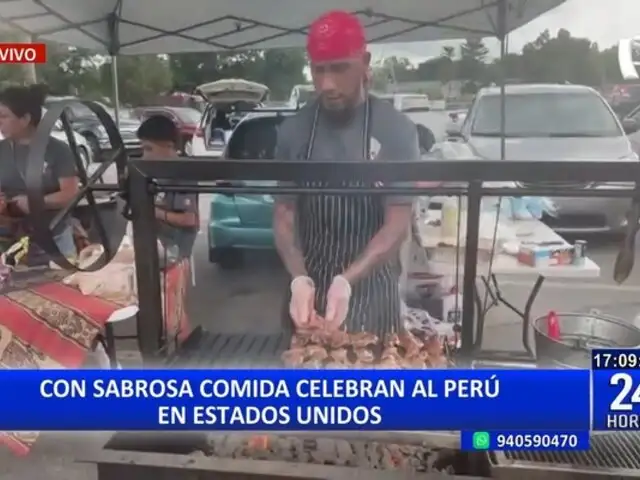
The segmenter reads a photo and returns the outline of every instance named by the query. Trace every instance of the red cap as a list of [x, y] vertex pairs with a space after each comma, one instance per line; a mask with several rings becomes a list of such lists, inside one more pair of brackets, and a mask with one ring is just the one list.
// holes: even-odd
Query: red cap
[[307, 41], [307, 52], [312, 63], [328, 62], [357, 57], [365, 52], [366, 46], [365, 31], [357, 16], [345, 11], [335, 10], [318, 17], [310, 26]]

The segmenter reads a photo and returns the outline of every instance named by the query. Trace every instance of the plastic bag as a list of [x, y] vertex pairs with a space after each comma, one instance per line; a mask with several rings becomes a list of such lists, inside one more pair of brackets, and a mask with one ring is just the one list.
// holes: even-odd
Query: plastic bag
[[552, 201], [545, 197], [509, 197], [507, 202], [508, 206], [508, 217], [517, 220], [540, 219], [545, 215], [556, 216], [556, 208]]

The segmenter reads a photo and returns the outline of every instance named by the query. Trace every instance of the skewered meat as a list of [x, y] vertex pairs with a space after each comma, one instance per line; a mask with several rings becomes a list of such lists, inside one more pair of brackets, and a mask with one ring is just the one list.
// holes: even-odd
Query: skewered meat
[[405, 352], [405, 357], [414, 357], [420, 350], [422, 346], [421, 342], [413, 335], [409, 332], [405, 332], [399, 335], [400, 346]]
[[425, 359], [419, 356], [415, 356], [410, 358], [405, 358], [403, 361], [403, 365], [405, 368], [414, 369], [424, 369], [426, 366]]
[[396, 361], [396, 362], [400, 360], [401, 356], [396, 347], [386, 347], [382, 352], [381, 356], [381, 360], [386, 360], [390, 359]]
[[368, 349], [364, 348], [360, 348], [355, 350], [358, 362], [362, 363], [363, 364], [370, 364], [374, 362], [375, 361], [375, 357], [372, 351]]
[[377, 336], [371, 333], [365, 332], [359, 332], [361, 333], [350, 334], [350, 342], [354, 349], [365, 347], [376, 344], [380, 341]]
[[385, 347], [396, 347], [400, 345], [400, 339], [398, 335], [399, 334], [394, 333], [392, 334], [387, 334], [385, 338], [384, 343]]
[[292, 349], [301, 348], [305, 346], [309, 343], [310, 337], [310, 336], [303, 334], [298, 333], [298, 334], [293, 335], [291, 341], [291, 347]]
[[340, 363], [348, 363], [349, 361], [348, 356], [348, 352], [345, 348], [341, 348], [336, 350], [331, 351], [330, 356], [335, 362]]
[[292, 366], [298, 366], [302, 365], [305, 359], [306, 354], [304, 349], [300, 348], [293, 348], [284, 352], [281, 357], [285, 365]]
[[312, 361], [308, 361], [304, 362], [302, 366], [305, 368], [315, 369], [322, 368], [324, 363], [320, 360], [310, 360]]
[[350, 342], [350, 337], [348, 333], [344, 331], [338, 330], [336, 331], [332, 331], [329, 336], [328, 341], [330, 347], [332, 348], [339, 349], [348, 346]]
[[439, 339], [437, 335], [431, 337], [424, 342], [424, 349], [428, 352], [430, 356], [434, 357], [442, 355], [442, 346]]
[[386, 357], [388, 358], [383, 358], [377, 365], [383, 368], [401, 368], [397, 358], [391, 357]]
[[305, 358], [311, 361], [318, 360], [316, 361], [321, 361], [325, 360], [328, 356], [326, 349], [320, 345], [309, 345], [304, 348]]

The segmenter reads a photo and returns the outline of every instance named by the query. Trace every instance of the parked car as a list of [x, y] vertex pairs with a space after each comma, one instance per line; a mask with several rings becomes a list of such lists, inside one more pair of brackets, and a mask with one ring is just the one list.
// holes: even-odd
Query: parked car
[[252, 109], [258, 108], [268, 99], [269, 89], [265, 85], [241, 79], [226, 79], [201, 85], [196, 89], [208, 102], [200, 121], [199, 126], [194, 134], [192, 139], [185, 147], [186, 154], [190, 156], [220, 156], [224, 150], [232, 131], [241, 118]]
[[[522, 84], [506, 86], [506, 160], [569, 160], [578, 161], [601, 160], [621, 160], [638, 161], [638, 156], [633, 150], [628, 136], [638, 131], [638, 123], [631, 118], [621, 122], [603, 97], [595, 90], [586, 86], [562, 84]], [[544, 217], [544, 221], [560, 233], [585, 233], [616, 232], [624, 227], [628, 201], [624, 199], [596, 198], [581, 197], [580, 193], [587, 189], [612, 188], [631, 188], [632, 183], [552, 182], [546, 186], [574, 190], [577, 196], [553, 198], [558, 208], [558, 218]], [[439, 153], [444, 159], [478, 159], [497, 160], [501, 158], [501, 104], [499, 88], [491, 87], [479, 91], [463, 123], [449, 125], [447, 134], [448, 138], [441, 146]], [[531, 186], [530, 182], [522, 182], [520, 186]]]
[[[95, 161], [101, 161], [105, 154], [111, 150], [111, 145], [108, 137], [106, 131], [93, 112], [87, 107], [78, 103], [71, 106], [67, 111], [68, 117], [75, 131], [82, 135], [90, 145]], [[140, 126], [140, 122], [133, 114], [131, 110], [125, 108], [120, 110], [118, 117], [119, 121], [119, 130], [125, 146], [128, 155], [132, 157], [139, 157], [142, 153], [140, 141], [137, 137], [137, 130]], [[45, 101], [45, 106], [51, 105], [56, 102], [63, 100], [73, 99], [76, 97], [50, 97]], [[105, 111], [110, 114], [115, 121], [115, 110], [103, 104], [101, 104]]]
[[290, 107], [295, 109], [300, 107], [315, 97], [315, 90], [313, 86], [304, 84], [305, 85], [295, 85], [292, 89], [289, 99], [288, 104]]
[[[624, 116], [623, 122], [640, 125], [640, 104], [638, 104], [625, 118]], [[640, 130], [628, 135], [630, 142], [631, 140], [632, 147], [637, 154], [640, 155]]]
[[[210, 215], [208, 223], [208, 236], [209, 258], [211, 262], [216, 263], [223, 269], [232, 269], [240, 267], [243, 262], [244, 252], [248, 250], [273, 249], [272, 217], [273, 199], [272, 195], [214, 194], [211, 199]], [[277, 139], [277, 128], [287, 116], [294, 114], [294, 109], [287, 108], [280, 111], [257, 112], [250, 113], [241, 120], [230, 135], [223, 157], [236, 160], [251, 159], [259, 159], [270, 160], [274, 158]], [[417, 124], [423, 154], [427, 156], [433, 145], [433, 134], [421, 124]], [[241, 182], [245, 186], [273, 186], [275, 182]]]
[[152, 107], [142, 107], [135, 110], [138, 118], [142, 121], [154, 115], [162, 115], [172, 120], [178, 126], [180, 133], [180, 139], [179, 150], [184, 152], [185, 146], [192, 138], [199, 126], [202, 113], [194, 108], [187, 107], [155, 106]]

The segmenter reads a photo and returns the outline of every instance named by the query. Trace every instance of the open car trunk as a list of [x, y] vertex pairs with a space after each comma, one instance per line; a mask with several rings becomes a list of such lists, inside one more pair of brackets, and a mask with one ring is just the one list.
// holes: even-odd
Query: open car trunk
[[265, 85], [241, 79], [225, 79], [200, 85], [195, 90], [200, 94], [209, 102], [215, 105], [232, 104], [241, 102], [256, 105], [263, 102], [268, 97], [269, 89]]

